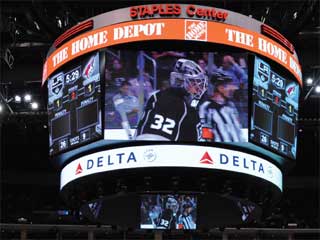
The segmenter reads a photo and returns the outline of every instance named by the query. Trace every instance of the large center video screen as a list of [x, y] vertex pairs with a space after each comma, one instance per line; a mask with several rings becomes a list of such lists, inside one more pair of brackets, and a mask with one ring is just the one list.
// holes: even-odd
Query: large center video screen
[[100, 77], [99, 53], [95, 53], [74, 62], [70, 65], [65, 67], [60, 71], [48, 80], [48, 109], [49, 131], [49, 146], [50, 156], [69, 149], [102, 137], [101, 114], [101, 103], [100, 98], [101, 94]]
[[248, 142], [248, 68], [247, 53], [201, 52], [155, 51], [145, 51], [109, 49], [106, 53], [105, 80], [105, 129], [104, 138], [108, 140], [149, 140], [203, 142]]
[[195, 195], [189, 195], [177, 194], [173, 195], [167, 194], [151, 194], [147, 195], [141, 195], [140, 212], [140, 229], [174, 229], [195, 230], [197, 225], [197, 199]]
[[266, 62], [255, 56], [253, 88], [252, 99], [252, 113], [250, 131], [250, 140], [261, 145], [265, 146], [271, 150], [291, 158], [296, 158], [297, 140], [297, 125], [299, 94], [299, 87], [297, 83], [281, 75]]

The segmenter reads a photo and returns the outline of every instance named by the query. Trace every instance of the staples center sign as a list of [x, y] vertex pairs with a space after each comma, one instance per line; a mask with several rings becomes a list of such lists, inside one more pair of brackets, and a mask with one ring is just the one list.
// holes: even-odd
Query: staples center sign
[[152, 40], [184, 40], [210, 42], [232, 46], [248, 50], [262, 55], [277, 62], [290, 71], [302, 85], [301, 74], [301, 68], [295, 56], [279, 44], [261, 34], [239, 27], [211, 21], [183, 19], [150, 19], [148, 20], [139, 20], [107, 26], [82, 34], [76, 37], [64, 44], [53, 52], [47, 59], [44, 65], [43, 74], [43, 82], [56, 70], [64, 64], [79, 56], [98, 49], [129, 42]]
[[149, 145], [145, 146], [139, 146], [119, 148], [115, 149], [102, 151], [90, 154], [79, 158], [73, 161], [64, 167], [61, 173], [60, 180], [60, 190], [67, 184], [79, 178], [94, 174], [116, 170], [150, 167], [187, 167], [212, 169], [235, 172], [243, 174], [247, 174], [270, 182], [282, 190], [282, 174], [279, 168], [268, 161], [254, 155], [238, 151], [212, 147], [184, 145]]
[[[152, 5], [147, 5], [135, 6], [130, 8], [130, 16], [132, 19], [143, 18], [150, 18], [159, 16], [162, 17], [174, 17], [180, 16], [183, 10], [181, 4], [156, 4]], [[194, 5], [187, 5], [185, 11], [187, 16], [191, 17], [195, 17], [208, 19], [212, 19], [218, 21], [225, 21], [229, 15], [227, 11], [218, 10], [212, 7], [198, 7]]]

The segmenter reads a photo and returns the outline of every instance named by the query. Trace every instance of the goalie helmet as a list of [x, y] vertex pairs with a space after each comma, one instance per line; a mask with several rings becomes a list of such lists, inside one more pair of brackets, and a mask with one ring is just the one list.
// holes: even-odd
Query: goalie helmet
[[181, 87], [185, 89], [188, 93], [192, 95], [192, 98], [199, 100], [206, 91], [208, 83], [208, 78], [206, 74], [202, 68], [198, 64], [191, 60], [185, 59], [179, 59], [176, 63], [173, 71], [170, 75], [170, 82], [173, 87]]
[[178, 202], [173, 196], [169, 195], [168, 197], [165, 205], [166, 209], [170, 209], [174, 212], [172, 213], [176, 213], [178, 210], [179, 206]]

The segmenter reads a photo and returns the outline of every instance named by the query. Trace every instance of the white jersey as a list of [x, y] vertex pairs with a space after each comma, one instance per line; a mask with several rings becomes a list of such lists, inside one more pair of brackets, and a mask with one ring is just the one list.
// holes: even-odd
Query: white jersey
[[178, 219], [178, 225], [183, 227], [183, 229], [196, 229], [196, 225], [191, 215], [190, 214], [186, 216], [182, 214], [181, 214]]
[[239, 142], [243, 141], [241, 129], [241, 125], [239, 119], [239, 114], [233, 102], [228, 101], [224, 104], [219, 104], [212, 100], [208, 100], [201, 104], [199, 110], [199, 116], [203, 125], [207, 127], [211, 131], [212, 135], [210, 141], [219, 142]]

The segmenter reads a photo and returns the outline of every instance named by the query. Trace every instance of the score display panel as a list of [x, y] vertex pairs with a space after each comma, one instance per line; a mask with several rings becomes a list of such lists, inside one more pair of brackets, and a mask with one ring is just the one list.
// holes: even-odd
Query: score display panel
[[297, 129], [299, 94], [299, 84], [288, 78], [287, 78], [280, 74], [269, 64], [258, 57], [255, 57], [254, 64], [253, 89], [252, 92], [252, 107], [250, 133], [250, 141], [262, 145], [275, 152], [290, 158], [296, 159], [297, 141]]
[[101, 93], [100, 78], [99, 53], [97, 52], [81, 59], [64, 68], [48, 80], [48, 108], [49, 130], [49, 152], [51, 156], [67, 150], [73, 147], [79, 146], [102, 137], [101, 104], [100, 97]]

